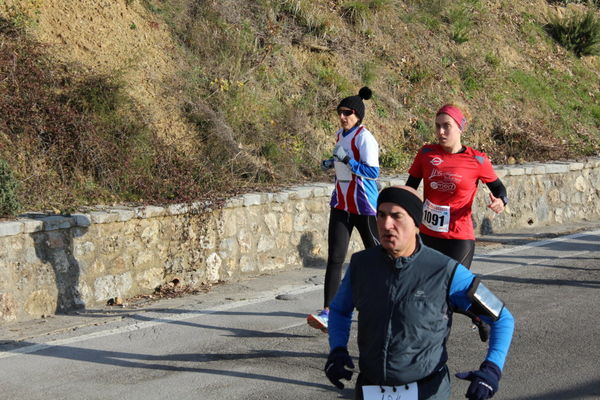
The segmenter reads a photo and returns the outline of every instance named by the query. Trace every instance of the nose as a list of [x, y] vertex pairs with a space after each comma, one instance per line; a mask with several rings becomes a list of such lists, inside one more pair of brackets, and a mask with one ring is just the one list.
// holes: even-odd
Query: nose
[[393, 228], [392, 218], [388, 216], [384, 217], [383, 218], [382, 225], [385, 230], [389, 230]]

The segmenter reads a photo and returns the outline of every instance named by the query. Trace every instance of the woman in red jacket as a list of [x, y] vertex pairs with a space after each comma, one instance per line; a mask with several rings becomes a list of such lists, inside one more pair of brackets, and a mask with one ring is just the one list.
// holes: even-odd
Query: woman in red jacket
[[446, 104], [436, 112], [435, 126], [438, 143], [423, 146], [416, 156], [408, 172], [410, 176], [405, 184], [417, 189], [421, 181], [424, 180], [424, 194], [423, 217], [420, 234], [424, 243], [454, 259], [469, 268], [474, 254], [475, 240], [473, 225], [471, 217], [473, 201], [477, 191], [478, 180], [486, 183], [491, 192], [489, 208], [498, 213], [502, 212], [508, 200], [506, 188], [497, 176], [487, 155], [461, 143], [461, 137], [468, 121], [459, 107], [453, 104]]

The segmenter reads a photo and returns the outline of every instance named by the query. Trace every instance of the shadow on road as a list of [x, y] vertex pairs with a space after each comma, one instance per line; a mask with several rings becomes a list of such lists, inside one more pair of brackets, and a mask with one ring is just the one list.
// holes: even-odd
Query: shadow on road
[[[254, 350], [248, 353], [183, 354], [154, 355], [82, 348], [62, 345], [58, 345], [39, 349], [31, 354], [38, 356], [51, 357], [128, 368], [149, 369], [176, 372], [183, 372], [200, 373], [255, 380], [262, 382], [268, 381], [293, 385], [310, 387], [339, 392], [332, 384], [310, 382], [284, 377], [255, 373], [238, 372], [228, 367], [221, 369], [190, 366], [173, 365], [168, 363], [207, 363], [221, 361], [234, 361], [260, 359], [272, 359], [317, 358], [322, 359], [324, 364], [326, 355], [322, 353], [297, 352], [274, 350]], [[21, 348], [31, 346], [39, 346], [35, 343], [25, 342], [16, 342], [11, 345], [17, 345]]]
[[485, 278], [486, 281], [490, 281], [494, 280], [509, 283], [518, 283], [532, 285], [543, 285], [566, 286], [580, 287], [593, 288], [600, 288], [600, 281], [580, 280], [551, 279], [522, 278], [504, 276], [490, 275], [486, 275]]
[[539, 400], [558, 399], [563, 400], [600, 398], [600, 379], [589, 381], [589, 382], [561, 390], [559, 390], [537, 394], [532, 396], [525, 396], [513, 397], [506, 400]]

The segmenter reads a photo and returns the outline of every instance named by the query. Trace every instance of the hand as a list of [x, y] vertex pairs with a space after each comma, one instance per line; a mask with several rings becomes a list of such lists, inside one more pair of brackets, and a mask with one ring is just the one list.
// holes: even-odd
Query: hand
[[[346, 348], [342, 347], [337, 347], [330, 352], [324, 370], [326, 375], [331, 382], [333, 384], [339, 389], [344, 389], [344, 384], [339, 380], [343, 378], [350, 381], [353, 373], [351, 369], [355, 368], [352, 360]], [[345, 367], [351, 368], [347, 370]]]
[[346, 164], [349, 162], [350, 158], [342, 146], [338, 144], [334, 147], [333, 154], [333, 158], [338, 161], [342, 162]]
[[321, 168], [324, 172], [325, 171], [329, 169], [334, 168], [334, 161], [332, 157], [331, 159], [327, 159], [322, 161], [321, 164]]
[[465, 396], [468, 400], [485, 400], [491, 398], [497, 392], [501, 375], [500, 368], [492, 362], [486, 360], [481, 365], [479, 371], [462, 372], [455, 375], [457, 378], [471, 381], [470, 385]]
[[490, 193], [489, 195], [491, 203], [487, 207], [497, 213], [501, 213], [504, 209], [504, 203], [502, 199], [501, 198], [497, 198]]

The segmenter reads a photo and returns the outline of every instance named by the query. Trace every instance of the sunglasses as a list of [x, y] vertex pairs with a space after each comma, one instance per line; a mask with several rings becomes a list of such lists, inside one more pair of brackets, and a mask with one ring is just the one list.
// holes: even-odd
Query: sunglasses
[[337, 112], [339, 115], [343, 115], [347, 117], [353, 114], [354, 114], [354, 110], [337, 110]]

